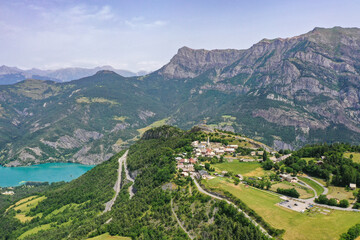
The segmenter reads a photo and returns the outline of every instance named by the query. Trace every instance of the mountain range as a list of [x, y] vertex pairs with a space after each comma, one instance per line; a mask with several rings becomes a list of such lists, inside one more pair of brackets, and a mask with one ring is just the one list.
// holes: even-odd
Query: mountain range
[[276, 149], [294, 149], [313, 142], [332, 142], [341, 141], [360, 144], [360, 108], [359, 104], [360, 84], [360, 29], [335, 27], [330, 29], [316, 28], [305, 34], [290, 38], [264, 39], [245, 50], [228, 49], [224, 50], [197, 50], [186, 47], [180, 48], [170, 62], [157, 71], [143, 76], [123, 77], [113, 71], [103, 70], [92, 76], [69, 82], [61, 83], [30, 79], [12, 85], [0, 86], [0, 162], [9, 166], [14, 166], [54, 161], [70, 161], [88, 164], [100, 163], [116, 152], [132, 143], [148, 128], [166, 123], [187, 129], [197, 124], [204, 124], [225, 130], [238, 132], [263, 142]]
[[65, 82], [93, 75], [97, 72], [103, 70], [108, 70], [113, 71], [122, 76], [126, 77], [137, 76], [141, 76], [146, 74], [148, 72], [142, 71], [135, 73], [127, 70], [115, 69], [110, 66], [104, 66], [92, 68], [65, 68], [54, 70], [42, 70], [34, 68], [27, 70], [23, 70], [16, 67], [9, 67], [4, 65], [0, 67], [0, 85], [13, 84], [30, 78], [42, 80], [52, 80], [58, 82]]

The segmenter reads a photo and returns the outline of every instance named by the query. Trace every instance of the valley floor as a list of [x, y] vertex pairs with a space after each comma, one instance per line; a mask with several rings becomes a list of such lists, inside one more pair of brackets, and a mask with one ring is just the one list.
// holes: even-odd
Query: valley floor
[[334, 210], [329, 210], [329, 212], [325, 212], [319, 207], [314, 207], [310, 212], [301, 213], [276, 205], [283, 200], [275, 194], [240, 184], [236, 186], [232, 183], [224, 179], [216, 178], [204, 182], [208, 188], [228, 191], [241, 200], [262, 217], [275, 228], [281, 229], [285, 229], [284, 239], [311, 240], [328, 239], [339, 239], [340, 234], [346, 232], [349, 228], [358, 223], [360, 223], [360, 213]]

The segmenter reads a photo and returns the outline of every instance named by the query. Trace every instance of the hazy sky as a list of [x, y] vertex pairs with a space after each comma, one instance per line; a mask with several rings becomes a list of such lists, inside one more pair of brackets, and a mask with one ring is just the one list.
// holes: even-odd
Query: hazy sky
[[0, 65], [16, 66], [27, 69], [33, 67], [47, 69], [66, 67], [90, 67], [106, 65], [134, 71], [143, 70], [155, 70], [167, 63], [180, 47], [185, 46], [193, 48], [217, 49], [232, 48], [241, 49], [248, 48], [263, 38], [290, 37], [310, 31], [315, 27], [331, 27], [335, 26], [350, 27], [360, 27], [360, 1], [350, 0], [265, 0], [261, 1], [209, 0], [198, 1], [194, 0], [145, 0], [141, 1], [131, 0], [103, 1], [87, 0], [22, 0], [0, 0]]

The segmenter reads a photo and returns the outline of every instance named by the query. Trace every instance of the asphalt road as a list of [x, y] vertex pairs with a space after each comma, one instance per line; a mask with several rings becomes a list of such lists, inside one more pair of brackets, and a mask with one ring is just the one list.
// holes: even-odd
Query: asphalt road
[[128, 149], [124, 154], [124, 155], [119, 158], [118, 161], [119, 165], [118, 170], [118, 177], [117, 181], [116, 181], [113, 189], [115, 190], [115, 195], [110, 201], [105, 204], [105, 210], [102, 212], [104, 213], [110, 211], [112, 207], [115, 202], [118, 195], [120, 191], [121, 181], [122, 166], [124, 161], [126, 161], [127, 156], [128, 152]]

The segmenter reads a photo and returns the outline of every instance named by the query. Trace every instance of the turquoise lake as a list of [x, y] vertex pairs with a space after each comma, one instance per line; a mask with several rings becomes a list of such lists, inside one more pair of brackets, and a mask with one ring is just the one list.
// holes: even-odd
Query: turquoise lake
[[73, 163], [46, 163], [44, 164], [36, 165], [20, 167], [0, 167], [0, 187], [18, 186], [27, 181], [46, 182], [70, 181], [80, 176], [92, 168], [96, 165], [84, 165]]

